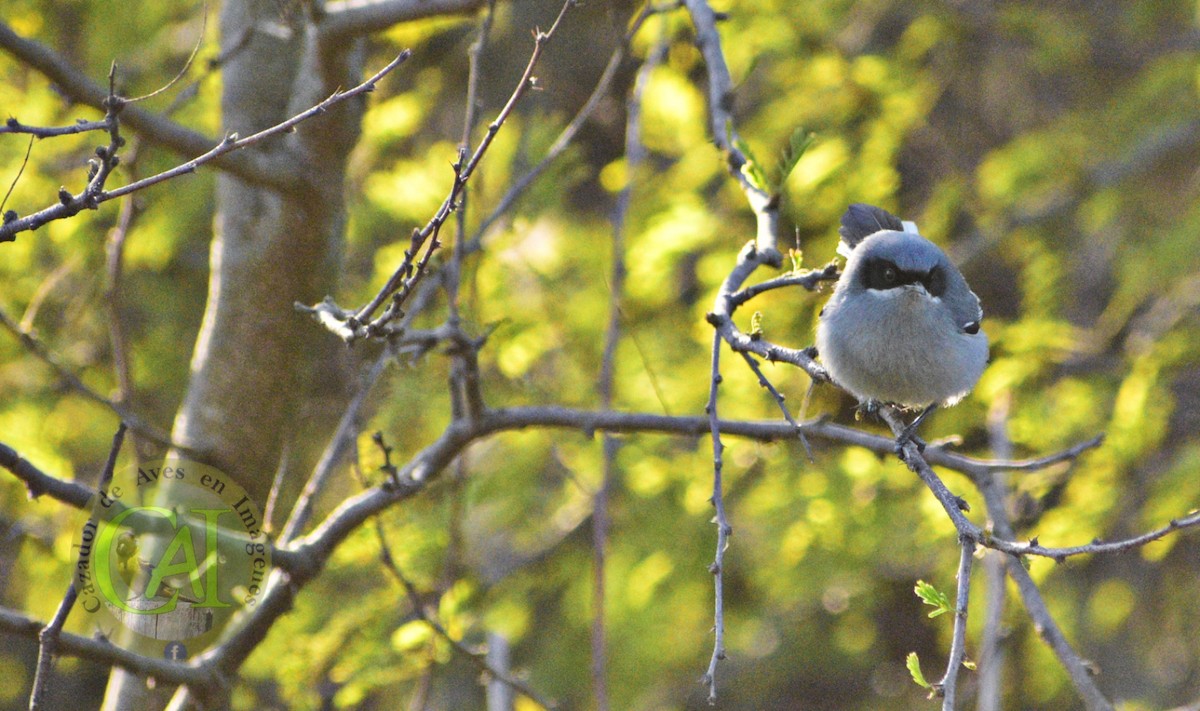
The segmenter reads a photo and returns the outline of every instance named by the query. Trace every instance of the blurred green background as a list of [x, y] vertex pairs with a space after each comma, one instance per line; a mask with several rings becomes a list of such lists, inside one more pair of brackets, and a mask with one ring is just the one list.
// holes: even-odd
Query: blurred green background
[[[1019, 2], [761, 0], [721, 2], [723, 44], [736, 85], [733, 108], [739, 131], [761, 157], [772, 157], [798, 126], [818, 135], [783, 189], [782, 230], [812, 268], [834, 258], [837, 220], [849, 202], [878, 203], [915, 222], [958, 263], [984, 304], [992, 361], [973, 395], [926, 426], [928, 439], [961, 433], [965, 453], [990, 457], [988, 423], [1003, 414], [1017, 456], [1039, 456], [1106, 431], [1106, 443], [1076, 464], [1010, 478], [1021, 532], [1054, 546], [1139, 534], [1200, 506], [1200, 278], [1200, 6], [1180, 1]], [[616, 375], [619, 410], [701, 415], [707, 395], [711, 330], [702, 317], [755, 222], [706, 132], [705, 71], [684, 11], [653, 18], [634, 41], [633, 58], [644, 59], [662, 36], [670, 45], [644, 96], [645, 162], [629, 176], [621, 154], [633, 60], [571, 148], [488, 235], [464, 274], [464, 317], [473, 332], [495, 329], [480, 359], [490, 406], [552, 403], [593, 408], [609, 301], [611, 220], [617, 190], [632, 179], [627, 281]], [[903, 668], [907, 652], [918, 651], [929, 679], [940, 677], [950, 640], [950, 616], [928, 619], [911, 589], [918, 578], [952, 592], [958, 551], [953, 528], [932, 497], [899, 461], [814, 440], [815, 462], [796, 443], [760, 444], [726, 438], [727, 507], [735, 533], [726, 560], [728, 660], [719, 668], [720, 709], [933, 709]], [[438, 611], [450, 632], [473, 646], [502, 633], [530, 686], [572, 708], [590, 708], [591, 502], [603, 469], [600, 441], [569, 433], [532, 431], [497, 436], [472, 447], [462, 466], [384, 516], [398, 564], [421, 589], [441, 593]], [[711, 446], [708, 440], [640, 434], [622, 438], [612, 508], [607, 607], [613, 709], [701, 709], [712, 634]], [[355, 533], [246, 664], [234, 698], [238, 708], [483, 708], [478, 672], [414, 617], [402, 590], [380, 570], [374, 531]], [[448, 191], [465, 101], [468, 48], [479, 25], [463, 16], [410, 23], [372, 37], [368, 68], [411, 46], [415, 56], [373, 94], [345, 187], [350, 213], [338, 303], [362, 304], [400, 261], [411, 228], [425, 223]], [[1168, 709], [1200, 700], [1200, 547], [1185, 533], [1121, 556], [1032, 561], [1032, 572], [1069, 639], [1100, 671], [1098, 685], [1125, 710]], [[213, 203], [211, 169], [143, 192], [127, 248], [123, 320], [130, 334], [137, 411], [166, 430], [181, 399], [205, 297]], [[116, 387], [105, 307], [104, 241], [120, 210], [112, 203], [0, 245], [0, 307], [30, 327], [96, 390]], [[125, 95], [148, 93], [175, 76], [200, 32], [202, 9], [192, 1], [2, 0], [0, 17], [20, 34], [47, 43], [98, 82], [115, 58]], [[538, 84], [505, 126], [472, 185], [468, 223], [477, 224], [520, 173], [537, 161], [590, 91], [636, 6], [592, 1], [572, 11], [542, 61]], [[6, 332], [0, 335], [0, 439], [49, 473], [94, 484], [116, 424], [113, 414], [75, 394]], [[28, 501], [22, 484], [0, 475], [0, 603], [46, 621], [67, 584], [80, 514], [50, 500]], [[382, 429], [402, 462], [448, 423], [447, 358], [435, 353], [385, 375], [361, 442], [361, 470], [376, 482], [381, 459], [368, 434]], [[1068, 679], [1011, 595], [1005, 614], [1004, 709], [1079, 709]], [[531, 26], [550, 24], [554, 2], [501, 2], [483, 59], [482, 118], [492, 119], [529, 58]], [[96, 134], [37, 141], [6, 205], [26, 214], [51, 203], [60, 184], [78, 191]], [[61, 125], [100, 114], [66, 104], [41, 75], [0, 54], [0, 112], [31, 125]], [[779, 289], [738, 313], [743, 331], [758, 309], [768, 340], [804, 348], [825, 296]], [[208, 135], [219, 135], [220, 73], [203, 71], [216, 52], [213, 20], [189, 77], [200, 82], [172, 117]], [[777, 420], [779, 410], [740, 361], [724, 359], [721, 416]], [[7, 636], [0, 645], [0, 708], [25, 708], [36, 644]], [[78, 709], [97, 707], [107, 669], [64, 658], [55, 693]], [[29, 139], [0, 135], [0, 188], [17, 176]], [[822, 387], [808, 410], [853, 423], [849, 398]], [[809, 383], [794, 367], [766, 367], [795, 409]], [[180, 158], [145, 144], [136, 163], [141, 176], [171, 166]], [[985, 609], [980, 584], [971, 609], [967, 656], [975, 657]], [[981, 519], [982, 499], [965, 478], [945, 475]], [[418, 325], [433, 327], [445, 316], [440, 301]], [[347, 467], [336, 496], [358, 490]], [[973, 700], [975, 674], [963, 671], [962, 691]]]

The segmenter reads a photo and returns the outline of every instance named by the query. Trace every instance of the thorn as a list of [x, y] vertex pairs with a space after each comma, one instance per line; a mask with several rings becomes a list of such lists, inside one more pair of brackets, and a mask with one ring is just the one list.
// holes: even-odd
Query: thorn
[[69, 204], [72, 200], [72, 196], [70, 192], [64, 187], [60, 187], [58, 194], [58, 198], [60, 202], [65, 205]]

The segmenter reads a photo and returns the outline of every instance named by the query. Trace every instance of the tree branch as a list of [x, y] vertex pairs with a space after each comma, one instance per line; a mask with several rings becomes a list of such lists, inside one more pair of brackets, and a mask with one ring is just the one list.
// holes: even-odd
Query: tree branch
[[[418, 493], [473, 442], [502, 432], [531, 428], [572, 429], [590, 437], [597, 431], [620, 433], [644, 432], [699, 437], [712, 433], [714, 421], [707, 417], [676, 417], [638, 413], [595, 412], [550, 406], [489, 410], [474, 420], [453, 421], [439, 438], [398, 469], [395, 481], [348, 498], [309, 534], [273, 550], [272, 561], [279, 567], [271, 576], [258, 606], [222, 644], [185, 665], [144, 658], [108, 644], [63, 634], [60, 652], [115, 665], [171, 683], [186, 684], [203, 696], [205, 689], [220, 689], [221, 679], [233, 674], [281, 615], [287, 612], [300, 588], [317, 574], [336, 547], [360, 526], [385, 509]], [[0, 464], [28, 483], [33, 479], [48, 493], [69, 502], [80, 499], [87, 487], [68, 485], [44, 474], [18, 456], [12, 449], [0, 444]], [[895, 440], [821, 421], [802, 422], [799, 427], [809, 436], [847, 444], [861, 445], [883, 454], [894, 450]], [[772, 441], [793, 439], [797, 429], [784, 422], [715, 421], [722, 434]], [[43, 625], [0, 607], [0, 629], [23, 636], [36, 638]], [[1024, 571], [1018, 559], [1009, 556], [1011, 576]], [[1055, 645], [1066, 645], [1055, 627], [1047, 636]], [[931, 459], [946, 455], [933, 452]]]
[[[44, 697], [65, 621], [77, 601], [78, 593], [75, 583], [74, 571], [72, 570], [71, 582], [51, 621], [39, 634], [39, 651], [29, 705], [30, 711], [37, 711], [44, 707]], [[97, 487], [99, 491], [107, 491], [114, 474], [117, 458], [123, 443], [126, 430], [126, 426], [121, 422], [114, 436], [107, 461], [99, 479]], [[84, 530], [94, 530], [101, 513], [101, 497], [95, 497], [92, 510]], [[86, 557], [85, 548], [81, 545], [76, 566], [84, 566]]]
[[432, 17], [468, 13], [484, 6], [484, 0], [340, 0], [324, 4], [323, 11], [317, 18], [317, 31], [322, 42], [335, 42], [346, 41], [352, 37], [386, 29], [396, 24]]
[[520, 197], [569, 146], [608, 93], [620, 67], [627, 57], [631, 41], [647, 20], [655, 14], [679, 7], [681, 3], [672, 3], [662, 6], [646, 4], [630, 23], [623, 39], [613, 52], [606, 66], [588, 98], [558, 136], [538, 163], [514, 181], [489, 214], [481, 222], [468, 242], [466, 248], [469, 253], [481, 249], [483, 238], [492, 225], [508, 212]]
[[[115, 148], [110, 147], [106, 155], [114, 161], [102, 160], [99, 173], [79, 195], [73, 196], [60, 192], [59, 202], [31, 215], [15, 219], [6, 219], [0, 227], [0, 242], [11, 240], [20, 232], [32, 230], [52, 221], [73, 216], [84, 209], [94, 209], [102, 203], [186, 174], [194, 173], [198, 168], [231, 153], [251, 146], [267, 138], [290, 132], [299, 124], [313, 117], [324, 113], [332, 106], [348, 98], [373, 91], [379, 81], [411, 56], [411, 51], [405, 50], [377, 73], [357, 86], [347, 91], [338, 91], [314, 106], [282, 122], [244, 138], [239, 138], [238, 133], [230, 133], [215, 146], [195, 158], [162, 172], [112, 190], [102, 190], [103, 180], [107, 175], [105, 169], [111, 170], [115, 165]], [[109, 108], [109, 130], [114, 133], [114, 143], [122, 140], [115, 136], [117, 111], [126, 116], [128, 109], [116, 105], [122, 100], [110, 95], [108, 101], [114, 102], [114, 106]]]
[[965, 640], [970, 588], [970, 577], [975, 549], [975, 542], [964, 537], [960, 541], [960, 560], [957, 575], [957, 588], [952, 642], [946, 672], [942, 679], [935, 687], [940, 690], [943, 697], [943, 711], [956, 711], [957, 677], [965, 658]]
[[[381, 328], [402, 314], [402, 306], [414, 287], [424, 277], [430, 258], [440, 246], [438, 237], [443, 224], [457, 207], [461, 193], [502, 126], [533, 82], [533, 72], [546, 46], [559, 27], [568, 9], [574, 5], [575, 0], [565, 0], [550, 29], [544, 32], [537, 29], [534, 34], [534, 47], [520, 81], [470, 157], [462, 150], [454, 167], [454, 177], [450, 193], [431, 219], [422, 229], [413, 231], [410, 246], [400, 264], [385, 284], [371, 300], [347, 319], [346, 327], [354, 338], [377, 335]], [[371, 318], [383, 303], [390, 298], [391, 303], [378, 318]]]
[[[102, 111], [109, 93], [107, 89], [88, 78], [52, 49], [38, 42], [18, 36], [5, 22], [0, 22], [0, 47], [25, 65], [31, 66], [50, 80], [67, 99], [73, 103], [86, 105]], [[182, 155], [197, 155], [207, 152], [217, 141], [186, 128], [162, 116], [131, 105], [123, 111], [122, 118], [127, 125], [151, 142]], [[225, 155], [215, 163], [216, 167], [254, 184], [271, 187], [283, 191], [295, 190], [304, 184], [296, 174], [277, 170], [272, 162], [261, 156], [249, 153]]]
[[778, 199], [753, 184], [742, 170], [748, 159], [736, 146], [738, 139], [731, 112], [733, 100], [732, 83], [716, 26], [716, 15], [705, 0], [686, 0], [686, 5], [696, 31], [696, 43], [705, 61], [708, 80], [708, 102], [711, 137], [725, 156], [728, 169], [744, 193], [756, 218], [757, 224], [756, 244], [760, 263], [777, 267], [782, 264], [782, 254], [778, 248]]

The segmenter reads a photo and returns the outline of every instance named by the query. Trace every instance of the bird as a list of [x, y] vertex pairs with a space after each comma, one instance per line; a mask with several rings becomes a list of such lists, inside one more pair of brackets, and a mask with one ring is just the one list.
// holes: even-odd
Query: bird
[[983, 314], [980, 301], [959, 271], [940, 248], [919, 234], [915, 225], [873, 205], [851, 204], [841, 219], [839, 252], [848, 259], [833, 293], [819, 315], [816, 336], [816, 349], [833, 382], [855, 396], [864, 410], [874, 412], [882, 403], [920, 412], [897, 438], [897, 452], [909, 441], [925, 446], [915, 435], [917, 428], [936, 408], [954, 406], [974, 388], [989, 360], [988, 338], [982, 328]]

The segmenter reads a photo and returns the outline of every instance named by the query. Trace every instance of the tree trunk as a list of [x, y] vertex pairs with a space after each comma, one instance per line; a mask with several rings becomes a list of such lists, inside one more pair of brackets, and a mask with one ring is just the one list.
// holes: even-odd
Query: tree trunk
[[[173, 437], [241, 484], [260, 507], [264, 507], [285, 446], [290, 473], [279, 506], [286, 512], [318, 450], [311, 436], [296, 437], [300, 433], [329, 432], [345, 393], [345, 347], [294, 310], [293, 302], [314, 303], [333, 291], [345, 223], [343, 179], [346, 158], [359, 135], [363, 101], [351, 100], [300, 126], [296, 133], [255, 149], [267, 152], [278, 169], [302, 176], [309, 188], [284, 195], [227, 175], [218, 176], [207, 307], [194, 348], [186, 395], [175, 420]], [[343, 42], [340, 47], [323, 47], [295, 4], [285, 6], [271, 0], [226, 0], [221, 11], [221, 50], [224, 57], [222, 109], [224, 130], [245, 136], [277, 123], [334, 92], [360, 82], [360, 41]], [[171, 690], [149, 692], [144, 681], [115, 668], [103, 708], [117, 710], [163, 708]]]

